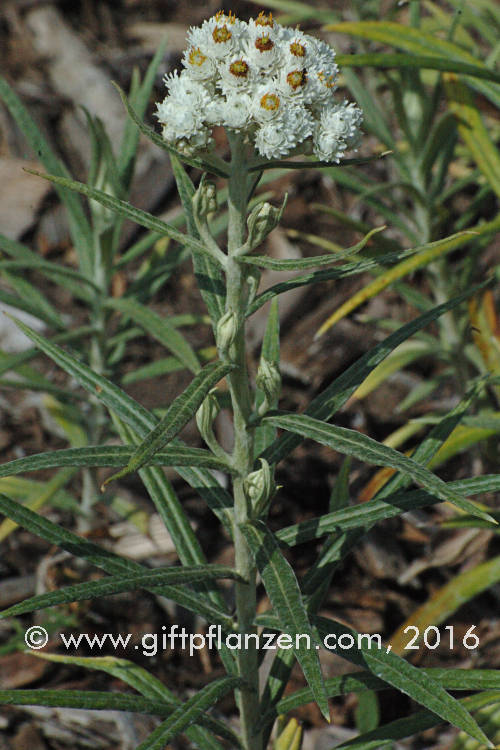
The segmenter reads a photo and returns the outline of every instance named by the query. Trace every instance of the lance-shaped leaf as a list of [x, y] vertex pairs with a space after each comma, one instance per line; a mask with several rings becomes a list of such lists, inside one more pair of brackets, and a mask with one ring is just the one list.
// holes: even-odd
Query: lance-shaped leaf
[[100, 190], [89, 186], [84, 183], [61, 177], [41, 173], [34, 170], [25, 169], [31, 173], [57, 184], [83, 194], [120, 215], [125, 217], [146, 228], [158, 233], [163, 236], [167, 236], [192, 250], [192, 251], [207, 254], [210, 258], [214, 257], [203, 243], [188, 235], [181, 232], [174, 227], [123, 200], [119, 199]]
[[[21, 526], [50, 543], [54, 544], [76, 556], [82, 558], [113, 575], [129, 575], [135, 573], [146, 573], [147, 569], [134, 561], [125, 559], [86, 540], [26, 508], [4, 495], [0, 493], [0, 511]], [[152, 593], [170, 598], [191, 611], [201, 614], [208, 622], [219, 624], [223, 627], [230, 630], [232, 626], [232, 620], [219, 608], [200, 596], [200, 593], [183, 586], [161, 586], [151, 588]]]
[[[78, 666], [87, 669], [101, 671], [121, 680], [135, 689], [145, 698], [155, 703], [162, 702], [173, 710], [182, 704], [181, 700], [168, 689], [161, 681], [148, 671], [139, 665], [128, 660], [110, 656], [88, 657], [70, 656], [66, 654], [48, 654], [41, 651], [31, 654], [38, 658], [55, 663]], [[203, 716], [198, 720], [203, 726], [191, 727], [186, 731], [186, 735], [196, 746], [209, 750], [223, 750], [222, 746], [208, 730], [226, 738], [237, 747], [241, 746], [239, 739], [226, 725], [210, 716]]]
[[67, 586], [60, 589], [29, 598], [0, 612], [0, 618], [27, 613], [63, 603], [81, 601], [154, 586], [186, 584], [223, 578], [228, 578], [243, 581], [241, 577], [235, 570], [223, 566], [207, 565], [172, 567], [166, 569], [157, 569], [141, 573], [122, 574], [88, 582]]
[[125, 468], [108, 479], [103, 483], [102, 488], [110, 482], [139, 470], [143, 466], [148, 463], [149, 459], [175, 437], [194, 415], [208, 393], [219, 381], [233, 369], [233, 364], [216, 362], [206, 366], [196, 375], [183, 393], [174, 400], [161, 420], [139, 445]]
[[[361, 357], [348, 368], [323, 391], [314, 398], [307, 408], [306, 413], [318, 419], [328, 419], [342, 407], [360, 384], [365, 380], [372, 370], [390, 354], [399, 345], [449, 310], [453, 309], [484, 286], [484, 284], [477, 287], [471, 287], [465, 292], [440, 305], [433, 308], [401, 327]], [[263, 456], [270, 463], [277, 463], [299, 445], [302, 439], [299, 435], [287, 434], [281, 436], [264, 452]], [[496, 229], [500, 229], [500, 217], [495, 224]], [[492, 230], [494, 222], [490, 222]]]
[[370, 464], [392, 467], [411, 477], [416, 483], [421, 485], [429, 492], [444, 501], [450, 502], [470, 514], [491, 522], [496, 525], [495, 519], [449, 487], [445, 482], [411, 459], [395, 450], [378, 442], [373, 439], [354, 430], [325, 423], [304, 415], [278, 414], [274, 416], [266, 416], [264, 420], [274, 425], [312, 439], [344, 454], [353, 456]]
[[174, 711], [167, 720], [160, 725], [145, 741], [138, 746], [135, 750], [163, 750], [170, 741], [193, 724], [224, 695], [242, 686], [245, 682], [239, 677], [224, 677], [211, 683]]
[[[333, 619], [311, 615], [311, 621], [318, 634], [321, 644], [328, 650], [334, 650], [339, 656], [356, 665], [362, 667], [439, 716], [444, 720], [461, 729], [489, 747], [489, 742], [475, 721], [460, 703], [446, 692], [442, 685], [423, 670], [417, 668], [392, 652], [389, 647], [378, 647], [376, 636], [363, 635]], [[275, 613], [261, 615], [256, 618], [256, 624], [275, 629], [279, 627], [279, 618]], [[343, 647], [339, 648], [339, 639], [343, 636]]]
[[126, 298], [113, 299], [106, 300], [106, 306], [117, 310], [137, 323], [150, 335], [160, 342], [192, 372], [196, 373], [201, 369], [197, 356], [186, 339], [171, 323], [168, 318], [161, 316], [134, 300]]
[[[291, 546], [304, 543], [331, 533], [337, 533], [362, 527], [370, 527], [377, 522], [399, 515], [408, 511], [434, 504], [439, 501], [434, 495], [424, 490], [397, 491], [383, 499], [378, 498], [366, 503], [362, 503], [314, 518], [283, 528], [277, 532], [276, 536], [280, 543]], [[448, 483], [447, 486], [450, 490], [468, 495], [478, 494], [484, 492], [500, 492], [500, 475], [487, 475]]]
[[[379, 750], [383, 747], [393, 747], [397, 740], [403, 740], [413, 735], [435, 727], [442, 723], [442, 719], [437, 714], [427, 710], [422, 710], [406, 718], [395, 720], [376, 729], [370, 731], [345, 743], [336, 746], [336, 750]], [[458, 700], [458, 705], [471, 712], [492, 705], [498, 705], [500, 698], [500, 691], [496, 690], [482, 693]], [[486, 744], [484, 739], [480, 741], [478, 746], [476, 742], [470, 746], [475, 748], [484, 747], [492, 748], [497, 747], [486, 738]], [[464, 746], [469, 747], [469, 742]]]
[[[5, 477], [31, 471], [65, 466], [80, 467], [122, 466], [128, 462], [136, 450], [136, 446], [116, 446], [100, 445], [66, 449], [38, 454], [11, 461], [0, 465], [0, 477]], [[207, 450], [179, 445], [175, 447], [170, 447], [157, 453], [149, 459], [148, 464], [158, 466], [188, 466], [210, 468], [231, 473], [232, 469], [226, 465], [224, 461], [214, 456]]]
[[[244, 523], [240, 526], [257, 565], [267, 592], [279, 620], [279, 627], [290, 636], [292, 648], [299, 662], [316, 701], [324, 717], [328, 720], [330, 716], [327, 698], [315, 639], [306, 609], [302, 600], [300, 589], [293, 570], [282, 554], [275, 537], [261, 521]], [[306, 640], [305, 648], [301, 642], [299, 636], [304, 636]]]

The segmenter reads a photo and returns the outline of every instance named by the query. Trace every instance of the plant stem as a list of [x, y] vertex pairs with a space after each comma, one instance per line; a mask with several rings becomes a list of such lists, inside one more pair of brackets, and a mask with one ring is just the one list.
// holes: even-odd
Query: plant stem
[[[252, 555], [239, 528], [249, 517], [249, 508], [243, 485], [244, 479], [252, 470], [253, 460], [253, 438], [249, 423], [252, 409], [250, 388], [246, 360], [245, 327], [245, 309], [247, 296], [246, 267], [235, 259], [235, 252], [244, 244], [246, 225], [247, 199], [248, 195], [245, 146], [237, 135], [230, 137], [232, 156], [228, 193], [229, 220], [228, 229], [228, 254], [226, 270], [226, 284], [227, 290], [226, 311], [230, 311], [236, 316], [237, 326], [236, 337], [225, 357], [237, 367], [228, 377], [234, 419], [234, 443], [232, 461], [239, 474], [233, 481], [234, 505], [234, 537], [236, 569], [248, 583], [236, 583], [236, 613], [239, 631], [244, 644], [244, 635], [257, 632], [254, 623], [256, 612], [256, 570]], [[259, 717], [258, 655], [256, 647], [249, 644], [249, 648], [240, 648], [237, 653], [238, 673], [248, 682], [248, 688], [241, 689], [238, 694], [242, 740], [245, 750], [262, 750], [262, 736], [253, 732]]]

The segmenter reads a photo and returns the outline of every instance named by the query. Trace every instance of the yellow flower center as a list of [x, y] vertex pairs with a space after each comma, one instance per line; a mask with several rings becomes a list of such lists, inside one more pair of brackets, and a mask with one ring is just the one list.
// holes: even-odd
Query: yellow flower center
[[326, 77], [323, 71], [321, 71], [317, 74], [319, 80], [325, 87], [329, 89], [333, 89], [334, 88], [335, 78], [333, 75]]
[[307, 79], [307, 75], [305, 71], [299, 70], [295, 70], [288, 73], [287, 78], [286, 77], [287, 82], [294, 91], [305, 84]]
[[261, 98], [260, 102], [260, 106], [264, 109], [268, 111], [277, 111], [280, 105], [280, 101], [279, 97], [275, 94], [271, 93], [267, 93]]
[[306, 52], [306, 50], [304, 46], [298, 42], [292, 42], [290, 45], [290, 53], [295, 56], [300, 57], [304, 57]]
[[223, 10], [219, 10], [215, 15], [215, 19], [218, 23], [226, 19], [229, 23], [234, 24], [236, 19], [236, 18], [235, 14], [231, 11], [230, 10], [227, 16]]
[[249, 67], [246, 61], [242, 59], [234, 61], [230, 64], [229, 69], [232, 75], [239, 78], [246, 78], [248, 74]]
[[199, 47], [194, 47], [189, 50], [188, 60], [191, 65], [201, 67], [206, 60], [206, 56], [202, 53]]
[[214, 42], [219, 43], [226, 43], [231, 38], [232, 34], [228, 29], [226, 23], [222, 27], [216, 26], [213, 31], [212, 35]]
[[263, 10], [258, 15], [254, 25], [263, 26], [268, 26], [272, 28], [274, 27], [274, 22], [272, 17], [272, 13], [270, 13], [267, 16]]
[[270, 39], [269, 35], [265, 35], [255, 40], [255, 47], [261, 52], [270, 51], [274, 46], [274, 42]]

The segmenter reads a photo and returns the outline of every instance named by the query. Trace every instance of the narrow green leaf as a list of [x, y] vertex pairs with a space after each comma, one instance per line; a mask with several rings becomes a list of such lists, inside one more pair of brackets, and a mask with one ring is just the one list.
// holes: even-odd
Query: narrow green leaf
[[[193, 256], [193, 268], [197, 281], [198, 286], [211, 318], [214, 323], [223, 315], [225, 307], [225, 286], [223, 282], [219, 266], [208, 255], [197, 254]], [[199, 234], [194, 219], [192, 201], [195, 191], [194, 185], [176, 155], [170, 154], [171, 164], [178, 191], [183, 207], [189, 234], [199, 240]]]
[[0, 690], [0, 705], [36, 705], [73, 708], [73, 709], [114, 710], [163, 716], [171, 715], [174, 708], [158, 700], [152, 701], [140, 696], [116, 692], [105, 692], [74, 690], [51, 690], [35, 689], [29, 690], [15, 689], [10, 690]]
[[[273, 363], [279, 367], [280, 355], [280, 328], [278, 299], [276, 298], [271, 302], [261, 350], [261, 358]], [[254, 440], [254, 457], [259, 456], [276, 438], [276, 429], [268, 425], [260, 425], [255, 429]], [[264, 400], [264, 394], [257, 388], [255, 406], [257, 410]], [[269, 404], [269, 408], [278, 408], [278, 397], [273, 404]]]
[[373, 235], [384, 230], [386, 226], [375, 228], [368, 232], [362, 240], [351, 247], [335, 253], [330, 253], [326, 255], [315, 256], [307, 258], [278, 260], [267, 256], [240, 256], [238, 261], [261, 267], [279, 271], [302, 270], [331, 264], [356, 254], [367, 244]]
[[318, 338], [340, 320], [361, 305], [378, 294], [392, 283], [415, 271], [419, 267], [424, 266], [462, 246], [476, 236], [475, 232], [466, 230], [444, 239], [424, 245], [419, 248], [415, 248], [415, 254], [399, 263], [392, 268], [384, 271], [365, 287], [353, 295], [332, 314], [327, 319], [321, 326], [314, 337]]
[[[428, 506], [440, 502], [435, 496], [423, 490], [413, 490], [395, 492], [382, 500], [377, 498], [366, 503], [362, 503], [290, 526], [279, 530], [276, 535], [279, 542], [290, 546], [300, 544], [333, 533], [340, 533], [349, 529], [354, 529], [362, 527], [370, 527], [377, 522], [399, 515], [407, 511]], [[447, 487], [453, 491], [468, 495], [473, 495], [491, 491], [500, 491], [500, 475], [487, 475], [483, 477], [466, 479], [448, 483]]]
[[[156, 677], [139, 665], [128, 660], [111, 656], [89, 657], [68, 656], [67, 654], [49, 654], [39, 651], [32, 654], [37, 657], [52, 662], [66, 664], [104, 672], [122, 681], [137, 690], [140, 694], [154, 703], [160, 701], [173, 709], [181, 705], [181, 701]], [[240, 743], [237, 737], [221, 722], [208, 716], [200, 717], [200, 723], [207, 727], [190, 727], [185, 733], [197, 746], [211, 750], [223, 750], [221, 745], [207, 730], [207, 728], [221, 736], [226, 736], [236, 747], [240, 747]]]
[[194, 696], [176, 709], [167, 720], [160, 725], [136, 750], [163, 750], [168, 742], [193, 724], [224, 695], [240, 687], [244, 681], [237, 677], [224, 677], [211, 683], [202, 689]]
[[[392, 45], [411, 55], [428, 55], [446, 60], [461, 62], [488, 70], [487, 66], [480, 60], [455, 43], [441, 39], [435, 34], [425, 32], [420, 28], [413, 28], [409, 26], [393, 22], [365, 21], [361, 22], [346, 22], [329, 25], [324, 28], [340, 33], [344, 33], [384, 44]], [[496, 106], [500, 106], [500, 87], [496, 83], [478, 78], [474, 76], [466, 76], [466, 80], [469, 86], [489, 98]]]
[[289, 430], [328, 446], [344, 454], [353, 456], [363, 461], [376, 465], [392, 467], [406, 474], [432, 494], [444, 501], [452, 503], [470, 514], [491, 522], [496, 525], [496, 521], [488, 514], [450, 488], [445, 482], [411, 459], [389, 447], [384, 445], [361, 433], [350, 429], [331, 425], [305, 415], [279, 414], [275, 416], [265, 416], [264, 420], [278, 427]]
[[228, 578], [236, 580], [243, 580], [235, 570], [223, 566], [206, 564], [199, 566], [193, 566], [171, 567], [167, 569], [157, 569], [143, 573], [123, 574], [89, 582], [67, 586], [61, 589], [29, 598], [0, 612], [0, 619], [10, 616], [31, 612], [64, 603], [81, 601], [139, 589], [179, 584], [183, 585], [222, 578]]
[[18, 295], [18, 299], [21, 303], [21, 307], [57, 330], [64, 330], [66, 327], [58, 312], [38, 288], [21, 275], [8, 272], [4, 270], [0, 274], [14, 292]]
[[[0, 95], [20, 128], [29, 144], [46, 169], [56, 175], [64, 177], [69, 175], [65, 166], [52, 151], [37, 126], [20, 100], [4, 78], [0, 76]], [[78, 196], [68, 190], [56, 187], [60, 199], [67, 209], [71, 235], [78, 255], [80, 268], [86, 276], [91, 276], [92, 232]]]
[[106, 306], [119, 311], [130, 318], [136, 323], [143, 327], [146, 332], [160, 342], [192, 372], [197, 373], [200, 369], [198, 358], [190, 345], [185, 338], [170, 322], [167, 317], [162, 317], [148, 308], [131, 299], [125, 298], [115, 298], [106, 300]]
[[[86, 467], [95, 466], [122, 466], [127, 463], [136, 450], [136, 446], [116, 446], [100, 445], [66, 449], [37, 454], [0, 464], [0, 477], [5, 477], [25, 472], [64, 466]], [[230, 473], [234, 471], [222, 461], [206, 450], [179, 445], [175, 447], [170, 447], [157, 453], [149, 461], [150, 465], [161, 466], [187, 466], [211, 468]]]
[[[421, 315], [403, 326], [357, 360], [320, 394], [314, 398], [307, 408], [305, 414], [319, 419], [329, 420], [332, 415], [342, 407], [357, 388], [377, 365], [382, 361], [399, 345], [444, 313], [456, 307], [485, 285], [477, 287], [472, 287], [463, 293]], [[265, 452], [263, 456], [271, 465], [280, 461], [300, 444], [302, 438], [294, 435], [283, 435], [269, 448]], [[500, 228], [500, 219], [497, 226]]]
[[[450, 696], [443, 687], [423, 670], [417, 668], [390, 651], [389, 647], [378, 647], [376, 636], [361, 635], [354, 630], [332, 619], [312, 615], [311, 621], [318, 634], [322, 646], [335, 652], [339, 656], [356, 665], [363, 668], [411, 698], [449, 723], [461, 729], [471, 736], [490, 746], [489, 742], [477, 724], [460, 702]], [[258, 615], [257, 624], [276, 629], [279, 625], [279, 619], [275, 614], [269, 615]], [[338, 648], [339, 640], [343, 635], [345, 647]], [[352, 644], [348, 649], [347, 643]]]
[[[261, 521], [244, 523], [240, 526], [257, 565], [269, 597], [278, 616], [280, 626], [290, 638], [290, 643], [316, 701], [324, 717], [329, 721], [330, 715], [316, 643], [305, 607], [302, 600], [298, 583], [292, 568], [283, 556], [273, 535]], [[307, 640], [305, 648], [301, 648], [300, 638], [302, 634]]]
[[[128, 560], [85, 540], [60, 526], [51, 522], [0, 493], [0, 511], [19, 525], [50, 543], [58, 546], [76, 556], [82, 558], [113, 575], [119, 575], [135, 573], [145, 573], [148, 569], [133, 561]], [[206, 618], [207, 622], [219, 624], [223, 627], [230, 630], [232, 626], [232, 620], [222, 611], [200, 596], [200, 593], [183, 586], [163, 586], [158, 588], [151, 587], [151, 593], [169, 598], [190, 610], [199, 614]]]
[[384, 69], [393, 68], [404, 68], [429, 69], [462, 74], [482, 79], [500, 83], [500, 73], [494, 70], [474, 64], [448, 58], [425, 55], [410, 55], [398, 53], [365, 53], [363, 54], [336, 54], [336, 62], [341, 67], [372, 67]]
[[[425, 710], [417, 712], [408, 718], [398, 719], [340, 745], [337, 745], [337, 750], [378, 750], [392, 744], [398, 740], [403, 740], [413, 735], [435, 727], [442, 723], [442, 719], [437, 714]], [[492, 691], [464, 698], [457, 702], [465, 710], [472, 712], [489, 705], [497, 705], [500, 700], [500, 691]], [[483, 739], [479, 741], [481, 747], [495, 748], [495, 746], [483, 734]]]
[[129, 203], [83, 183], [66, 178], [42, 173], [32, 170], [24, 170], [41, 177], [49, 181], [83, 194], [122, 216], [131, 220], [140, 225], [160, 234], [171, 238], [195, 252], [206, 254], [212, 259], [212, 256], [205, 245], [186, 234], [180, 232], [172, 226], [144, 211], [133, 206]]
[[[482, 690], [489, 689], [500, 690], [500, 670], [486, 669], [474, 669], [420, 668], [421, 672], [440, 684], [444, 688], [450, 690]], [[383, 680], [368, 672], [357, 672], [325, 680], [325, 687], [329, 698], [345, 695], [352, 692], [357, 693], [367, 690], [374, 690], [378, 691], [386, 689], [387, 685]], [[310, 688], [303, 688], [285, 697], [278, 702], [274, 710], [264, 717], [262, 721], [271, 719], [278, 714], [285, 714], [314, 700]]]
[[458, 119], [458, 132], [465, 142], [477, 165], [487, 180], [492, 190], [500, 197], [500, 157], [497, 146], [485, 125], [478, 109], [473, 100], [469, 89], [451, 76], [445, 78], [445, 89], [447, 94], [449, 106]]
[[163, 418], [145, 438], [136, 450], [125, 468], [108, 479], [103, 483], [102, 488], [110, 482], [136, 471], [145, 465], [151, 457], [175, 437], [194, 415], [208, 393], [220, 380], [232, 370], [234, 366], [226, 363], [217, 362], [205, 366], [193, 379], [184, 392], [173, 401]]

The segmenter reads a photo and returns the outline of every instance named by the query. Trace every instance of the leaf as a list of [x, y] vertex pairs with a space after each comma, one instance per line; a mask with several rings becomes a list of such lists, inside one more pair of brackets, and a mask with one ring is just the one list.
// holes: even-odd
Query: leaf
[[[136, 446], [116, 446], [100, 445], [58, 450], [29, 456], [0, 464], [0, 477], [5, 477], [29, 471], [67, 466], [81, 467], [100, 466], [122, 466], [128, 462], [136, 450]], [[150, 464], [158, 466], [196, 466], [217, 469], [221, 471], [233, 472], [222, 460], [215, 457], [207, 450], [182, 446], [168, 448], [155, 454], [150, 460]]]
[[[500, 674], [499, 670], [487, 669], [420, 668], [420, 671], [447, 689], [467, 691], [471, 690], [500, 689]], [[387, 683], [367, 671], [353, 673], [325, 680], [325, 686], [329, 698], [347, 694], [351, 692], [358, 693], [367, 690], [383, 690], [387, 688]], [[271, 713], [265, 718], [269, 719], [277, 714], [284, 714], [312, 701], [313, 697], [310, 688], [303, 688], [292, 693], [279, 701]]]
[[[239, 525], [254, 558], [267, 592], [279, 619], [279, 625], [295, 644], [299, 643], [299, 647], [292, 648], [299, 662], [316, 701], [324, 717], [329, 721], [330, 714], [315, 640], [306, 610], [303, 603], [298, 583], [292, 568], [282, 555], [275, 538], [262, 522], [256, 521]], [[300, 648], [300, 634], [309, 638], [309, 646], [304, 649]]]
[[166, 444], [173, 439], [190, 420], [200, 406], [208, 392], [226, 375], [235, 367], [231, 364], [217, 362], [205, 366], [193, 379], [183, 393], [174, 400], [161, 420], [149, 433], [133, 454], [130, 460], [124, 469], [110, 477], [103, 483], [102, 487], [106, 486], [109, 482], [114, 481], [140, 469]]
[[180, 232], [172, 226], [124, 201], [84, 183], [65, 178], [26, 169], [26, 171], [41, 177], [49, 181], [80, 193], [108, 208], [120, 215], [163, 236], [169, 237], [195, 252], [206, 254], [212, 259], [212, 256], [205, 245], [186, 234]]
[[389, 447], [384, 445], [361, 433], [350, 429], [331, 425], [304, 415], [283, 414], [275, 416], [267, 416], [262, 420], [282, 428], [295, 432], [338, 451], [375, 465], [389, 466], [395, 468], [411, 477], [415, 482], [421, 485], [432, 494], [444, 501], [452, 503], [458, 507], [474, 516], [490, 521], [496, 525], [496, 521], [489, 515], [449, 487], [445, 482], [411, 459]]
[[[68, 531], [59, 525], [51, 522], [26, 508], [0, 493], [0, 511], [21, 526], [52, 544], [56, 545], [76, 556], [84, 559], [111, 574], [120, 575], [134, 573], [143, 573], [148, 570], [139, 564], [116, 555]], [[222, 611], [201, 597], [200, 593], [181, 586], [164, 586], [157, 588], [151, 587], [152, 593], [170, 598], [188, 609], [202, 615], [208, 622], [219, 624], [223, 627], [230, 630], [232, 626], [232, 620]]]
[[[261, 350], [261, 358], [273, 363], [279, 367], [280, 353], [280, 328], [278, 298], [274, 298], [271, 303]], [[258, 456], [276, 439], [276, 432], [275, 428], [265, 425], [259, 425], [256, 429], [254, 435], [254, 458]], [[264, 393], [257, 388], [256, 393], [255, 407], [257, 411], [259, 407], [264, 401]], [[277, 408], [278, 404], [278, 397], [273, 404], [268, 405], [271, 408]]]
[[[199, 289], [211, 318], [215, 324], [224, 313], [225, 305], [225, 288], [218, 264], [206, 255], [196, 254], [193, 258], [193, 267]], [[194, 218], [193, 212], [192, 201], [195, 191], [194, 185], [177, 157], [171, 153], [170, 159], [174, 176], [185, 214], [189, 234], [199, 240], [199, 235]]]
[[457, 73], [500, 83], [500, 73], [482, 66], [448, 58], [425, 55], [411, 55], [396, 53], [366, 53], [362, 54], [336, 54], [336, 62], [341, 68], [350, 67], [372, 67], [384, 69], [393, 68], [404, 68], [429, 69]]
[[[325, 29], [339, 33], [344, 33], [384, 44], [391, 45], [403, 50], [411, 55], [429, 55], [447, 60], [461, 62], [488, 70], [487, 66], [479, 59], [452, 42], [441, 39], [435, 34], [426, 33], [421, 29], [393, 22], [363, 21], [365, 22], [345, 22], [326, 26]], [[497, 84], [467, 75], [466, 80], [469, 86], [488, 97], [498, 108], [500, 104], [500, 88]]]
[[[315, 418], [327, 420], [341, 408], [356, 389], [376, 366], [382, 361], [400, 344], [444, 313], [456, 307], [462, 302], [475, 293], [476, 289], [472, 288], [443, 304], [431, 309], [403, 326], [357, 360], [320, 394], [314, 398], [307, 408], [305, 413]], [[283, 435], [271, 446], [266, 450], [262, 457], [266, 459], [271, 465], [280, 461], [300, 444], [302, 438], [292, 435]]]
[[[423, 490], [412, 490], [395, 492], [384, 499], [375, 499], [365, 503], [360, 503], [353, 506], [283, 528], [277, 532], [276, 536], [280, 543], [288, 545], [296, 545], [333, 533], [337, 533], [361, 527], [370, 527], [377, 522], [396, 516], [408, 511], [434, 504], [439, 501], [434, 495]], [[500, 475], [486, 475], [481, 477], [450, 482], [447, 486], [454, 491], [469, 495], [475, 495], [483, 492], [500, 491]]]
[[500, 581], [500, 555], [492, 559], [456, 575], [444, 586], [433, 593], [429, 600], [419, 607], [411, 616], [408, 621], [403, 624], [390, 639], [391, 646], [396, 653], [403, 653], [409, 640], [408, 632], [404, 632], [408, 626], [418, 628], [419, 636], [415, 643], [416, 644], [425, 630], [430, 625], [438, 625], [446, 620], [462, 606], [481, 593]]
[[[371, 648], [371, 641], [365, 637], [360, 638], [358, 633], [352, 629], [331, 619], [314, 616], [310, 619], [317, 630], [323, 646], [327, 638], [330, 645], [337, 644], [340, 637], [347, 634], [352, 647], [335, 650], [338, 655], [359, 666], [363, 666], [370, 672], [410, 697], [426, 708], [481, 742], [488, 744], [488, 740], [470, 715], [457, 700], [451, 697], [441, 685], [422, 670], [415, 667], [385, 648]], [[277, 619], [274, 615], [273, 620]]]
[[[0, 96], [5, 103], [29, 144], [47, 170], [62, 177], [70, 175], [65, 166], [52, 151], [37, 126], [20, 100], [4, 78], [0, 76]], [[56, 187], [57, 192], [60, 199], [67, 209], [70, 231], [77, 253], [80, 267], [86, 276], [92, 277], [92, 232], [78, 196], [70, 191]]]
[[476, 233], [466, 230], [442, 240], [430, 243], [419, 248], [415, 255], [403, 261], [389, 270], [383, 272], [363, 289], [356, 293], [345, 303], [334, 312], [321, 326], [314, 337], [319, 338], [337, 322], [361, 305], [378, 294], [393, 282], [402, 278], [423, 265], [427, 265], [437, 258], [449, 253], [474, 238]]
[[117, 576], [111, 576], [98, 580], [67, 586], [55, 591], [51, 591], [37, 596], [31, 597], [0, 612], [0, 618], [27, 613], [64, 603], [81, 601], [139, 589], [166, 585], [187, 584], [222, 578], [227, 578], [242, 581], [241, 576], [233, 569], [222, 566], [205, 564], [200, 566], [187, 566], [150, 570], [143, 573], [121, 574]]
[[113, 298], [106, 301], [106, 306], [119, 311], [143, 327], [146, 332], [160, 342], [190, 370], [196, 374], [200, 369], [198, 358], [190, 345], [184, 337], [170, 322], [168, 318], [161, 316], [134, 300], [126, 298]]
[[500, 156], [497, 147], [485, 126], [482, 118], [473, 100], [469, 90], [453, 76], [445, 76], [445, 88], [450, 108], [457, 118], [459, 133], [466, 144], [476, 163], [496, 195], [500, 198]]
[[[423, 731], [438, 726], [442, 721], [438, 715], [429, 711], [421, 710], [407, 718], [395, 720], [361, 736], [337, 746], [337, 750], [379, 750], [393, 741], [406, 738]], [[456, 703], [468, 711], [474, 711], [490, 704], [498, 704], [500, 697], [500, 691], [487, 692], [465, 698]], [[483, 734], [483, 739], [479, 741], [481, 747], [495, 748], [493, 744]]]
[[229, 692], [236, 689], [245, 682], [237, 677], [225, 677], [214, 681], [204, 688], [174, 711], [168, 719], [164, 722], [143, 742], [135, 750], [163, 750], [169, 741], [193, 724], [213, 705], [222, 697]]
[[[111, 656], [99, 657], [77, 657], [64, 654], [49, 654], [39, 651], [31, 655], [51, 662], [60, 663], [101, 671], [121, 680], [135, 689], [145, 697], [154, 703], [160, 701], [173, 709], [181, 705], [181, 701], [158, 679], [139, 665], [127, 660]], [[222, 750], [220, 743], [202, 727], [190, 727], [185, 733], [194, 743], [208, 750]], [[238, 739], [225, 724], [208, 716], [200, 717], [200, 723], [221, 736], [225, 736], [238, 747], [241, 747]]]
[[351, 247], [335, 253], [307, 258], [278, 260], [267, 256], [239, 256], [238, 260], [241, 262], [246, 262], [259, 267], [280, 271], [299, 270], [317, 267], [325, 265], [329, 265], [338, 261], [356, 254], [367, 244], [373, 235], [384, 230], [386, 226], [375, 228], [368, 232], [362, 240]]

